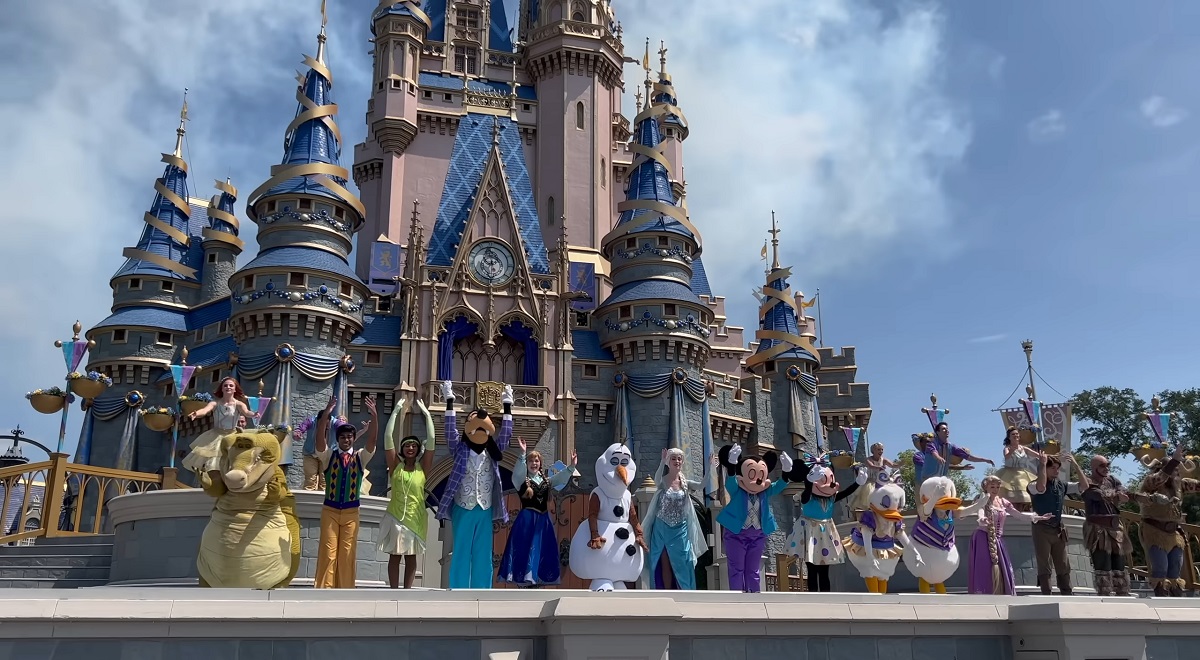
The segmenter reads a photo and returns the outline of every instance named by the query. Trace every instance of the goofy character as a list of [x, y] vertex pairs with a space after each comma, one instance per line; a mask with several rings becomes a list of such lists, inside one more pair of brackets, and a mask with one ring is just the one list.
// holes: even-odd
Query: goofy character
[[762, 455], [743, 455], [741, 445], [725, 445], [718, 451], [718, 462], [727, 472], [725, 489], [729, 496], [729, 502], [718, 515], [717, 521], [724, 529], [722, 533], [727, 560], [729, 590], [750, 593], [760, 593], [762, 557], [767, 539], [778, 527], [770, 506], [770, 498], [779, 493], [787, 486], [786, 478], [774, 482], [767, 477], [778, 462], [786, 475], [794, 466], [790, 456], [769, 451]]
[[508, 519], [499, 468], [502, 454], [509, 446], [513, 428], [511, 409], [514, 398], [511, 386], [506, 385], [502, 396], [503, 416], [499, 434], [485, 409], [478, 409], [468, 413], [461, 438], [457, 427], [452, 383], [444, 380], [441, 392], [446, 403], [445, 418], [445, 434], [449, 451], [453, 458], [453, 467], [438, 508], [437, 520], [451, 520], [453, 541], [449, 578], [449, 589], [490, 589], [492, 585], [493, 532], [492, 521], [497, 520], [507, 523]]

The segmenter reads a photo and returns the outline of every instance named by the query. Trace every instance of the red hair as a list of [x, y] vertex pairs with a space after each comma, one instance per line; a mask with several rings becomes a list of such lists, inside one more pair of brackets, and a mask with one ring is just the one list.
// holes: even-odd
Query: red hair
[[216, 400], [220, 400], [223, 395], [222, 389], [225, 382], [227, 381], [231, 381], [235, 384], [234, 399], [239, 400], [248, 405], [249, 405], [248, 399], [244, 393], [237, 379], [231, 376], [227, 376], [219, 381], [213, 395]]

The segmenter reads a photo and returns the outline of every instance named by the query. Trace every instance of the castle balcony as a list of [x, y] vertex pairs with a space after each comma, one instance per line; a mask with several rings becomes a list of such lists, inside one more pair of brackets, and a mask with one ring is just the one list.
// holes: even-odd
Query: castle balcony
[[[512, 408], [515, 435], [521, 436], [531, 443], [540, 438], [554, 418], [550, 412], [553, 401], [548, 386], [513, 385], [514, 402]], [[455, 396], [456, 407], [460, 415], [465, 415], [465, 411], [481, 408], [498, 417], [503, 411], [501, 400], [504, 384], [486, 381], [472, 382], [453, 381], [452, 385]], [[431, 413], [445, 412], [445, 402], [441, 390], [441, 381], [428, 381], [421, 388]], [[439, 423], [435, 426], [440, 440], [443, 430], [443, 425]]]

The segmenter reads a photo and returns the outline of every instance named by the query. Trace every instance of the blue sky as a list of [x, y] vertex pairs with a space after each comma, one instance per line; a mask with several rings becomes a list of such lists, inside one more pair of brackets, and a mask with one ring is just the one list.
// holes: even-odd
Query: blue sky
[[[1194, 386], [1200, 351], [1193, 339], [1198, 304], [1195, 225], [1200, 169], [1200, 88], [1195, 83], [1200, 44], [1187, 28], [1200, 22], [1200, 4], [1079, 0], [1010, 3], [747, 0], [736, 7], [688, 0], [615, 0], [630, 56], [639, 57], [645, 37], [666, 40], [676, 89], [692, 129], [684, 156], [691, 214], [707, 239], [706, 265], [736, 325], [756, 318], [750, 290], [761, 284], [760, 237], [732, 250], [750, 222], [767, 229], [772, 209], [782, 222], [782, 260], [797, 274], [792, 284], [810, 295], [820, 287], [826, 345], [857, 346], [861, 380], [872, 383], [871, 440], [884, 442], [892, 454], [909, 446], [908, 435], [928, 427], [918, 411], [933, 391], [950, 410], [954, 437], [983, 455], [1000, 458], [998, 406], [1019, 382], [1024, 365], [1019, 340], [1034, 339], [1038, 370], [1063, 394], [1110, 383], [1142, 392]], [[59, 3], [18, 3], [0, 31], [0, 122], [14, 134], [0, 167], [1, 221], [7, 234], [0, 251], [10, 278], [0, 294], [8, 319], [0, 330], [0, 351], [8, 376], [0, 386], [0, 428], [20, 425], [45, 443], [57, 436], [57, 419], [32, 413], [23, 394], [58, 382], [62, 366], [52, 341], [66, 338], [76, 317], [87, 326], [105, 318], [111, 301], [107, 281], [139, 234], [161, 167], [157, 154], [171, 149], [182, 87], [190, 87], [189, 157], [193, 196], [212, 195], [211, 180], [229, 175], [245, 193], [260, 184], [281, 155], [283, 129], [295, 111], [293, 73], [315, 46], [319, 2], [106, 0], [71, 9]], [[330, 2], [330, 62], [348, 166], [352, 144], [362, 139], [370, 62], [367, 50], [369, 2]], [[628, 109], [642, 74], [627, 68]]]

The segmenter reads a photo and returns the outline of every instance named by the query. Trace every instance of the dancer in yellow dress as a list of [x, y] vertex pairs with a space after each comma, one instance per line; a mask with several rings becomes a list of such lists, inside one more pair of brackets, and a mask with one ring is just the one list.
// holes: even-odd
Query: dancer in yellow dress
[[214, 413], [213, 427], [199, 436], [192, 442], [189, 453], [181, 462], [181, 466], [198, 474], [206, 474], [213, 470], [219, 470], [218, 462], [221, 451], [221, 438], [245, 424], [242, 418], [248, 419], [255, 418], [249, 407], [247, 398], [237, 380], [232, 377], [226, 377], [220, 381], [214, 395], [214, 401], [210, 402], [201, 409], [187, 415], [186, 419], [190, 421]]
[[[424, 554], [427, 529], [426, 492], [426, 475], [432, 468], [435, 451], [435, 429], [433, 419], [423, 402], [418, 399], [416, 404], [425, 421], [424, 441], [414, 435], [407, 436], [400, 441], [398, 450], [388, 450], [390, 499], [386, 514], [380, 524], [377, 544], [379, 553], [388, 555], [388, 577], [390, 588], [397, 589], [400, 584], [400, 564], [404, 563], [404, 589], [413, 588], [417, 566], [417, 557]], [[392, 413], [394, 419], [402, 406], [396, 406]], [[394, 429], [394, 421], [389, 421], [388, 428]]]

